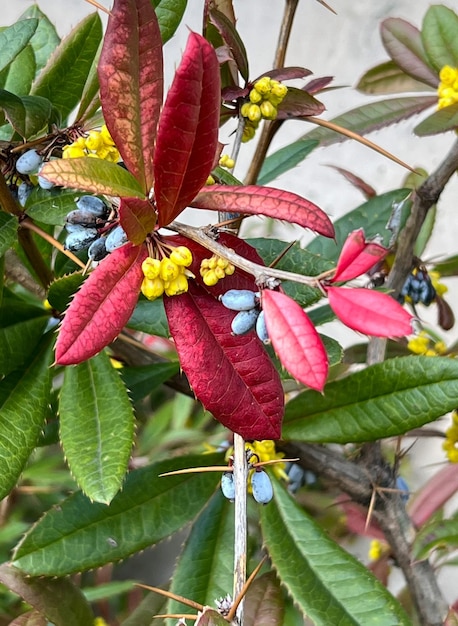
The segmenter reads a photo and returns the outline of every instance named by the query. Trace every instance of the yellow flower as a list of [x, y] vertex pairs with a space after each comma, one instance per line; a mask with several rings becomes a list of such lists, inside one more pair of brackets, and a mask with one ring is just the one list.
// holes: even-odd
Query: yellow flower
[[451, 463], [458, 463], [458, 412], [456, 409], [452, 414], [452, 424], [445, 432], [445, 439], [442, 445], [442, 447], [445, 452], [448, 459]]
[[153, 300], [161, 296], [164, 292], [165, 288], [163, 280], [159, 277], [151, 279], [145, 277], [142, 282], [141, 291], [146, 298], [150, 300]]
[[160, 273], [161, 263], [159, 259], [148, 257], [142, 262], [142, 270], [145, 277], [152, 280], [158, 277]]
[[219, 280], [223, 278], [227, 275], [232, 275], [236, 268], [225, 259], [214, 255], [210, 258], [201, 260], [200, 273], [203, 279], [204, 284], [208, 286], [213, 286], [217, 284]]
[[160, 270], [160, 276], [164, 282], [175, 280], [180, 273], [180, 267], [173, 261], [169, 258], [163, 258], [160, 263], [161, 263]]
[[190, 250], [185, 246], [178, 246], [172, 250], [170, 255], [170, 259], [175, 263], [180, 266], [189, 267], [192, 263], [193, 258]]
[[434, 271], [429, 271], [428, 274], [431, 280], [431, 282], [437, 294], [437, 295], [441, 296], [445, 294], [448, 290], [448, 288], [445, 284], [440, 282], [440, 276], [441, 278], [440, 272], [432, 270]]
[[[284, 453], [278, 452], [276, 450], [274, 441], [270, 440], [261, 440], [246, 444], [245, 447], [247, 451], [258, 457], [259, 461], [264, 461], [279, 460], [284, 457]], [[272, 464], [272, 469], [277, 478], [287, 481], [288, 477], [285, 470], [286, 468], [286, 464], [282, 462]]]
[[370, 547], [368, 552], [368, 556], [371, 561], [375, 561], [381, 558], [386, 548], [381, 541], [377, 539], [373, 539], [370, 544]]
[[101, 617], [97, 617], [94, 619], [93, 626], [108, 626], [107, 622]]
[[165, 291], [166, 295], [169, 296], [179, 295], [188, 291], [188, 280], [184, 274], [180, 274], [178, 277], [173, 280], [166, 286]]
[[457, 87], [458, 83], [458, 69], [447, 65], [440, 70], [439, 77], [441, 82], [440, 83], [437, 90], [438, 98], [438, 109], [441, 109], [451, 105], [458, 101], [458, 91]]
[[429, 347], [430, 341], [429, 337], [422, 331], [419, 335], [409, 340], [407, 346], [408, 349], [415, 354], [425, 355]]

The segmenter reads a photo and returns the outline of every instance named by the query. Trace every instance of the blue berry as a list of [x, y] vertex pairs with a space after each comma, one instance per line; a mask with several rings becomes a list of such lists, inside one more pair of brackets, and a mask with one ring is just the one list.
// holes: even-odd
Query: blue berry
[[66, 238], [64, 248], [72, 252], [77, 252], [86, 248], [96, 239], [99, 237], [98, 232], [96, 229], [80, 227], [82, 230], [76, 230], [70, 233]]
[[232, 289], [220, 296], [220, 300], [225, 307], [237, 311], [248, 311], [256, 306], [259, 300], [255, 292], [248, 290], [242, 290]]
[[261, 469], [256, 469], [253, 473], [251, 477], [252, 494], [257, 503], [264, 504], [264, 505], [271, 501], [273, 497], [273, 489], [271, 481], [269, 477], [265, 471]]
[[234, 501], [235, 497], [235, 485], [234, 481], [233, 472], [224, 472], [221, 479], [221, 489], [224, 496], [229, 500]]
[[265, 344], [269, 344], [270, 340], [267, 329], [265, 321], [265, 315], [264, 311], [261, 311], [256, 321], [256, 332], [260, 340]]
[[91, 260], [96, 262], [102, 260], [106, 255], [107, 257], [108, 252], [106, 248], [106, 237], [101, 237], [92, 242], [88, 250], [88, 256]]
[[90, 225], [96, 223], [97, 217], [93, 212], [86, 210], [76, 209], [69, 212], [66, 217], [66, 221], [71, 224]]
[[106, 238], [106, 248], [107, 252], [111, 252], [116, 249], [128, 242], [128, 238], [125, 232], [121, 226], [117, 226], [112, 229]]
[[23, 208], [26, 204], [27, 200], [31, 193], [34, 187], [30, 183], [24, 182], [19, 185], [19, 186], [17, 190], [18, 200], [19, 203]]
[[260, 312], [256, 309], [252, 309], [247, 311], [243, 310], [238, 313], [237, 314], [232, 321], [231, 326], [232, 333], [235, 335], [242, 335], [247, 333], [255, 327], [257, 318]]
[[38, 183], [41, 188], [45, 190], [49, 190], [53, 188], [56, 185], [50, 181], [49, 181], [45, 178], [39, 175], [38, 178]]
[[404, 479], [400, 476], [399, 475], [396, 479], [396, 489], [399, 489], [401, 493], [400, 494], [402, 500], [405, 504], [407, 502], [410, 496], [410, 494], [408, 485]]
[[89, 195], [85, 195], [80, 197], [76, 202], [77, 207], [82, 211], [91, 213], [97, 217], [104, 217], [107, 213], [107, 207], [103, 201], [98, 197]]
[[43, 157], [38, 154], [36, 150], [32, 149], [25, 152], [19, 157], [16, 163], [16, 170], [21, 174], [27, 175], [31, 174], [35, 174], [39, 169], [43, 162]]

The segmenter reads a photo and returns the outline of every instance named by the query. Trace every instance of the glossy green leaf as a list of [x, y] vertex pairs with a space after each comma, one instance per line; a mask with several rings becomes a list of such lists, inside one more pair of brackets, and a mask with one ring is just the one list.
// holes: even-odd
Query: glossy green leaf
[[413, 545], [413, 550], [412, 557], [417, 560], [427, 559], [431, 551], [438, 548], [445, 547], [449, 550], [458, 547], [458, 517], [455, 516], [451, 519], [437, 519], [423, 526], [416, 535]]
[[165, 43], [172, 37], [180, 23], [187, 5], [187, 0], [152, 0], [156, 13], [163, 43]]
[[30, 41], [30, 43], [34, 51], [37, 71], [40, 71], [46, 64], [51, 55], [59, 43], [60, 39], [53, 24], [48, 18], [40, 9], [37, 4], [33, 4], [25, 10], [21, 17], [23, 19], [38, 18], [38, 26]]
[[86, 277], [80, 272], [75, 272], [75, 273], [58, 278], [50, 285], [47, 296], [48, 302], [52, 308], [59, 312], [64, 312], [69, 304], [73, 296], [84, 281]]
[[81, 492], [75, 493], [45, 515], [24, 538], [15, 551], [14, 564], [25, 572], [34, 575], [62, 576], [117, 561], [158, 542], [176, 532], [197, 515], [215, 489], [220, 476], [212, 472], [161, 477], [162, 473], [184, 468], [218, 464], [222, 463], [222, 454], [210, 454], [175, 458], [157, 463], [131, 472], [127, 477], [121, 492], [117, 494], [109, 506], [98, 503], [92, 503]]
[[335, 320], [336, 317], [335, 314], [330, 307], [326, 304], [327, 305], [322, 305], [311, 310], [307, 310], [307, 314], [315, 326], [318, 326]]
[[264, 541], [276, 570], [283, 584], [287, 587], [295, 602], [316, 626], [327, 626], [334, 624], [365, 626], [372, 624], [379, 626], [407, 626], [411, 623], [401, 606], [379, 581], [354, 557], [343, 550], [298, 505], [274, 478], [274, 500], [261, 510], [261, 525]]
[[15, 371], [0, 381], [0, 498], [5, 497], [16, 483], [28, 459], [36, 444], [46, 416], [50, 391], [51, 373], [50, 367], [51, 361], [51, 351], [50, 346], [52, 337], [51, 333], [44, 337], [39, 347], [34, 351], [34, 356], [24, 369]]
[[458, 275], [458, 255], [455, 255], [448, 258], [441, 262], [436, 264], [433, 269], [441, 274], [441, 276], [454, 276]]
[[381, 438], [396, 436], [435, 420], [455, 407], [458, 390], [458, 362], [444, 357], [409, 356], [390, 360], [367, 368], [326, 386], [323, 396], [313, 391], [305, 391], [287, 404], [282, 434], [285, 439], [294, 439], [324, 443], [329, 442], [345, 443], [371, 441]]
[[84, 595], [89, 602], [98, 602], [101, 600], [112, 598], [132, 591], [136, 585], [136, 581], [130, 580], [114, 580], [110, 582], [99, 584], [95, 587], [85, 587], [83, 590]]
[[25, 207], [25, 212], [35, 220], [45, 224], [56, 225], [64, 225], [68, 213], [76, 208], [75, 201], [83, 194], [72, 189], [57, 189], [45, 190], [38, 186], [35, 186], [27, 200]]
[[93, 59], [92, 64], [87, 74], [86, 79], [82, 93], [80, 103], [76, 115], [76, 119], [82, 121], [90, 118], [100, 107], [99, 81], [98, 76], [98, 67], [102, 46], [102, 41], [101, 41]]
[[[151, 626], [151, 616], [165, 613], [164, 612], [165, 599], [162, 595], [152, 592], [146, 595], [127, 619], [121, 622], [121, 626]], [[154, 626], [165, 626], [166, 622], [165, 619], [159, 618], [154, 618]]]
[[102, 38], [102, 25], [98, 13], [93, 13], [82, 20], [71, 32], [68, 36], [63, 39], [43, 69], [34, 85], [31, 94], [41, 96], [50, 100], [60, 113], [63, 119], [74, 109], [81, 97], [87, 77]]
[[102, 352], [96, 356], [74, 367], [66, 367], [59, 405], [61, 442], [71, 471], [82, 490], [92, 500], [108, 504], [120, 488], [126, 471], [131, 452], [134, 429], [133, 409], [126, 390], [117, 370], [114, 369], [106, 353]]
[[7, 67], [26, 46], [37, 29], [38, 23], [38, 19], [26, 19], [17, 22], [11, 26], [6, 28], [0, 32], [0, 71]]
[[151, 301], [144, 299], [140, 299], [137, 304], [132, 315], [127, 324], [129, 328], [143, 332], [151, 335], [169, 338], [170, 334], [167, 319], [162, 298]]
[[7, 250], [11, 247], [16, 240], [17, 237], [18, 221], [16, 217], [12, 215], [2, 211], [0, 211], [0, 256], [3, 256]]
[[458, 103], [454, 103], [454, 104], [434, 112], [414, 128], [414, 133], [419, 136], [427, 136], [458, 129]]
[[361, 78], [356, 86], [358, 90], [366, 94], [375, 95], [385, 95], [406, 92], [411, 92], [426, 91], [431, 89], [423, 83], [413, 78], [400, 69], [397, 64], [392, 61], [388, 61], [368, 70]]
[[44, 128], [47, 124], [51, 114], [51, 104], [47, 99], [37, 96], [25, 96], [19, 97], [8, 91], [0, 89], [0, 109], [3, 109], [5, 116], [8, 120], [13, 128], [19, 135], [25, 139], [29, 139]]
[[305, 140], [303, 141], [294, 143], [294, 147], [292, 150], [289, 145], [279, 150], [265, 159], [259, 175], [256, 184], [261, 185], [267, 184], [282, 174], [296, 166], [319, 145], [319, 140]]
[[139, 184], [132, 174], [118, 165], [105, 160], [86, 157], [67, 159], [59, 159], [47, 162], [42, 167], [41, 174], [56, 184], [97, 194], [103, 194], [115, 196], [122, 196], [144, 198], [144, 194]]
[[5, 376], [17, 369], [21, 368], [32, 355], [40, 339], [49, 320], [49, 315], [41, 315], [43, 316], [12, 324], [0, 328], [0, 377]]
[[136, 402], [150, 394], [154, 390], [179, 372], [180, 367], [178, 362], [165, 362], [163, 363], [156, 363], [149, 365], [134, 367], [125, 367], [120, 370], [121, 376], [128, 390], [133, 402]]
[[[175, 569], [170, 590], [175, 593], [191, 599], [205, 606], [214, 606], [214, 600], [232, 593], [234, 571], [233, 567], [234, 517], [234, 505], [222, 495], [219, 488], [200, 515], [192, 525], [191, 532], [185, 544]], [[179, 613], [185, 611], [185, 606], [181, 603], [170, 600], [167, 606], [167, 613]]]
[[453, 67], [458, 67], [458, 15], [452, 10], [443, 5], [433, 5], [428, 10], [424, 17], [421, 34], [423, 45], [429, 60], [434, 69], [438, 72], [446, 65]]
[[42, 306], [37, 306], [36, 299], [22, 295], [21, 296], [5, 288], [4, 291], [2, 305], [0, 308], [0, 326], [2, 328], [24, 321], [43, 316], [44, 310]]
[[94, 616], [88, 603], [80, 589], [73, 584], [69, 579], [33, 578], [27, 576], [18, 569], [8, 564], [1, 564], [0, 569], [0, 582], [13, 592], [21, 596], [25, 602], [33, 607], [48, 618], [56, 626], [88, 626], [93, 623]]
[[407, 198], [411, 191], [405, 188], [384, 193], [369, 200], [337, 220], [334, 224], [337, 246], [334, 241], [319, 237], [315, 239], [307, 246], [307, 250], [316, 255], [320, 255], [331, 261], [337, 261], [341, 248], [349, 233], [364, 225], [365, 234], [368, 239], [381, 235], [383, 245], [388, 245], [393, 233], [386, 228], [395, 205]]
[[0, 87], [17, 95], [27, 95], [30, 91], [33, 80], [35, 76], [36, 64], [34, 52], [30, 42], [19, 54], [0, 74]]

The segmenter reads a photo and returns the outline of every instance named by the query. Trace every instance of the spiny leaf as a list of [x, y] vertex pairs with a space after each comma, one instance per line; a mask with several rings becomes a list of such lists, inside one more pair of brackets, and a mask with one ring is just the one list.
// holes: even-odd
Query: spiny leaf
[[372, 68], [365, 73], [360, 79], [355, 88], [366, 94], [377, 95], [382, 95], [397, 94], [405, 92], [415, 92], [428, 90], [428, 86], [413, 78], [400, 69], [397, 64], [392, 61], [388, 61]]
[[220, 82], [219, 65], [214, 49], [204, 38], [195, 33], [190, 33], [183, 58], [177, 70], [162, 111], [158, 130], [156, 150], [154, 158], [155, 178], [154, 186], [160, 226], [167, 225], [189, 204], [204, 184], [211, 170], [217, 148], [220, 106]]
[[61, 441], [71, 471], [83, 492], [92, 500], [108, 504], [120, 488], [126, 471], [132, 448], [134, 421], [133, 410], [125, 387], [105, 352], [101, 353], [95, 357], [74, 367], [66, 368], [59, 404]]
[[457, 129], [458, 127], [458, 103], [454, 103], [433, 113], [414, 128], [414, 133], [418, 136], [428, 136]]
[[56, 346], [56, 361], [63, 365], [77, 364], [95, 355], [117, 337], [129, 319], [135, 306], [143, 277], [141, 263], [147, 255], [146, 248], [127, 244], [107, 256], [88, 278], [75, 296], [66, 313], [59, 334]]
[[50, 285], [47, 296], [48, 304], [57, 311], [62, 312], [68, 307], [72, 298], [78, 289], [82, 284], [86, 278], [81, 272], [76, 272], [59, 278], [58, 278]]
[[284, 367], [290, 372], [295, 379], [312, 388], [321, 392], [326, 381], [328, 370], [328, 361], [325, 348], [315, 328], [301, 307], [293, 300], [283, 293], [269, 290], [262, 290], [262, 306], [264, 311], [268, 333], [275, 351]]
[[151, 394], [154, 390], [179, 372], [179, 363], [175, 362], [165, 361], [143, 366], [129, 367], [123, 367], [120, 371], [121, 376], [128, 390], [133, 402], [136, 402]]
[[114, 141], [117, 146], [128, 169], [137, 180], [142, 190], [148, 193], [153, 183], [153, 158], [157, 124], [163, 95], [163, 76], [162, 43], [160, 32], [155, 12], [150, 0], [116, 0], [111, 10], [99, 65], [99, 78], [102, 107], [107, 126]]
[[281, 432], [281, 423], [283, 411], [283, 394], [280, 379], [254, 331], [241, 337], [231, 334], [231, 321], [235, 314], [197, 286], [190, 285], [189, 293], [164, 299], [171, 333], [176, 345], [182, 367], [196, 396], [218, 421], [246, 439], [279, 439]]
[[67, 214], [76, 208], [75, 202], [82, 194], [72, 189], [55, 188], [48, 190], [43, 189], [37, 185], [32, 190], [26, 201], [25, 210], [27, 214], [35, 220], [46, 224], [59, 225], [61, 226], [65, 224]]
[[421, 34], [423, 45], [429, 60], [434, 69], [438, 72], [446, 65], [453, 67], [458, 67], [458, 41], [456, 34], [458, 31], [458, 16], [454, 11], [443, 5], [433, 5], [428, 9], [423, 21]]
[[350, 328], [368, 335], [383, 337], [401, 337], [411, 334], [413, 318], [400, 304], [387, 294], [364, 288], [327, 287], [327, 293], [330, 306], [342, 322]]
[[13, 370], [21, 368], [33, 354], [36, 347], [39, 342], [45, 328], [49, 321], [49, 315], [43, 315], [26, 320], [19, 321], [4, 327], [0, 324], [0, 377], [5, 376], [12, 372]]
[[6, 28], [0, 32], [0, 71], [7, 67], [26, 46], [37, 29], [38, 21], [35, 17], [30, 19], [20, 20], [11, 26]]
[[261, 215], [291, 222], [312, 230], [326, 237], [334, 238], [334, 229], [328, 216], [318, 206], [296, 194], [278, 189], [254, 185], [244, 186], [213, 185], [203, 191], [191, 203], [191, 207], [219, 211], [226, 211], [252, 215]]
[[119, 212], [120, 224], [123, 228], [131, 242], [137, 245], [141, 244], [146, 238], [147, 234], [153, 230], [156, 222], [156, 218], [153, 206], [148, 200], [137, 198], [125, 198], [121, 198]]

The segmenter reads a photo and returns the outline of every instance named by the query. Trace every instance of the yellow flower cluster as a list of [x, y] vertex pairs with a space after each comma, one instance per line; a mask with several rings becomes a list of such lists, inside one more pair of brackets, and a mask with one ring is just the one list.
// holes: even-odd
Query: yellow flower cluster
[[253, 138], [257, 128], [261, 119], [272, 120], [276, 118], [278, 111], [277, 107], [283, 100], [287, 92], [287, 87], [281, 83], [265, 75], [255, 83], [249, 94], [249, 101], [243, 104], [240, 111], [242, 115], [246, 120], [242, 141], [246, 142]]
[[368, 552], [368, 556], [371, 561], [375, 561], [380, 559], [383, 556], [389, 551], [389, 547], [387, 543], [383, 541], [377, 539], [373, 539], [370, 543], [369, 551]]
[[447, 348], [443, 341], [434, 341], [425, 331], [421, 331], [418, 335], [408, 341], [407, 347], [412, 353], [427, 356], [440, 356], [446, 354]]
[[458, 412], [456, 409], [452, 414], [452, 424], [445, 432], [446, 438], [442, 445], [448, 459], [452, 463], [458, 463]]
[[141, 287], [141, 291], [149, 300], [153, 300], [165, 294], [169, 296], [179, 295], [188, 291], [188, 278], [195, 276], [187, 268], [192, 264], [192, 253], [186, 246], [179, 246], [172, 249], [169, 257], [165, 257], [161, 259], [151, 257], [147, 257], [142, 264], [142, 269], [144, 276]]
[[88, 157], [104, 159], [111, 162], [116, 163], [120, 160], [120, 154], [105, 124], [100, 131], [95, 130], [91, 130], [86, 137], [80, 137], [70, 145], [64, 146], [63, 151], [63, 159], [69, 158]]
[[226, 259], [213, 255], [211, 258], [202, 260], [200, 268], [200, 273], [203, 279], [203, 282], [208, 286], [213, 286], [217, 284], [219, 280], [223, 278], [227, 275], [232, 275], [236, 268]]
[[[245, 448], [247, 452], [258, 457], [259, 462], [275, 460], [281, 460], [285, 455], [276, 451], [274, 440], [263, 440], [261, 441], [255, 441], [245, 444]], [[288, 481], [288, 476], [285, 470], [287, 465], [283, 462], [272, 464], [273, 473], [279, 478]], [[256, 457], [253, 461], [257, 462]]]
[[219, 160], [219, 165], [220, 167], [224, 167], [228, 169], [232, 169], [235, 165], [235, 161], [229, 155], [225, 154], [222, 154]]
[[458, 68], [454, 68], [450, 66], [446, 65], [441, 70], [439, 74], [440, 82], [438, 89], [438, 109], [444, 108], [458, 102]]

